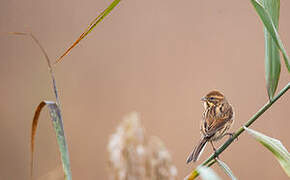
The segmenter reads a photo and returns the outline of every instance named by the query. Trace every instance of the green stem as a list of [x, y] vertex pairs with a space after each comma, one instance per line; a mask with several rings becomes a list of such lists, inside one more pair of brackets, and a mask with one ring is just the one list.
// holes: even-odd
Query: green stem
[[211, 161], [213, 160], [227, 148], [242, 132], [243, 134], [244, 129], [243, 126], [249, 127], [253, 122], [254, 122], [267, 110], [284, 94], [290, 89], [290, 83], [288, 83], [274, 98], [263, 106], [257, 113], [253, 115], [251, 119], [248, 121], [241, 127], [239, 129], [233, 136], [233, 137], [229, 139], [214, 153], [207, 159], [202, 163], [203, 166], [207, 165], [209, 163], [211, 165], [217, 161]]

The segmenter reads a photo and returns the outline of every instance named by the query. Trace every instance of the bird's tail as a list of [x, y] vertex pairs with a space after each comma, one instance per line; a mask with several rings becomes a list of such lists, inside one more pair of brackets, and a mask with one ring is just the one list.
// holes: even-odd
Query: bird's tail
[[194, 162], [197, 161], [200, 155], [205, 147], [206, 144], [208, 140], [208, 138], [204, 137], [202, 137], [198, 144], [195, 147], [189, 157], [188, 157], [186, 162], [189, 163], [192, 161]]

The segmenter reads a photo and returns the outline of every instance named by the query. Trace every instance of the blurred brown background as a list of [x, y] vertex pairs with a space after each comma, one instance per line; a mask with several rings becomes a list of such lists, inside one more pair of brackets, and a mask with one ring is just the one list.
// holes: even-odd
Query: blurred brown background
[[[199, 128], [202, 110], [200, 98], [213, 88], [223, 91], [235, 108], [236, 114], [236, 121], [232, 131], [234, 131], [250, 118], [267, 100], [264, 73], [264, 41], [262, 24], [249, 1], [205, 1], [201, 0], [169, 1], [145, 0], [147, 1], [123, 0], [111, 14], [56, 67], [55, 72], [61, 98], [65, 127], [70, 153], [73, 179], [108, 179], [107, 163], [108, 157], [106, 148], [109, 136], [123, 117], [134, 110], [140, 113], [147, 134], [160, 136], [171, 153], [181, 179], [199, 164], [185, 165], [186, 158], [200, 137]], [[11, 36], [4, 34], [10, 31], [32, 31], [39, 39], [49, 54], [50, 58], [54, 60], [74, 41], [101, 10], [108, 6], [111, 1], [105, 0], [83, 1], [69, 0], [31, 1], [3, 0], [0, 7], [0, 45], [1, 53], [0, 70], [1, 74], [0, 133], [1, 152], [0, 157], [0, 180], [29, 179], [29, 148], [30, 126], [35, 108], [41, 100], [54, 100], [47, 65], [39, 49], [29, 37]], [[246, 134], [242, 134], [238, 141], [232, 144], [221, 156], [239, 179], [288, 179], [271, 153]], [[36, 161], [35, 176], [44, 179], [47, 173], [56, 171], [60, 164], [57, 148], [47, 110], [41, 115], [36, 144]], [[289, 133], [290, 122], [289, 118], [290, 96], [289, 91], [251, 127], [281, 140], [286, 147], [290, 148]], [[290, 53], [290, 1], [281, 1], [280, 33], [286, 48]], [[282, 70], [278, 91], [289, 81], [289, 76], [282, 61]], [[199, 162], [205, 159], [212, 151], [208, 145]], [[228, 179], [218, 167], [213, 167], [223, 178]]]

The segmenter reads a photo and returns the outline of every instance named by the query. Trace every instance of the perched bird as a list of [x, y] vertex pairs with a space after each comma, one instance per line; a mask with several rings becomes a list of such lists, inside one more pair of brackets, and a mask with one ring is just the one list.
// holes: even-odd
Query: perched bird
[[228, 102], [224, 95], [218, 91], [210, 91], [206, 96], [201, 99], [203, 101], [204, 109], [205, 109], [203, 113], [201, 125], [201, 129], [200, 129], [202, 136], [199, 142], [195, 147], [189, 157], [188, 157], [186, 162], [188, 163], [197, 161], [207, 142], [210, 142], [215, 152], [216, 150], [213, 145], [212, 141], [216, 141], [219, 140], [226, 135], [232, 136], [233, 134], [227, 132], [233, 123], [234, 119], [234, 114], [232, 106]]

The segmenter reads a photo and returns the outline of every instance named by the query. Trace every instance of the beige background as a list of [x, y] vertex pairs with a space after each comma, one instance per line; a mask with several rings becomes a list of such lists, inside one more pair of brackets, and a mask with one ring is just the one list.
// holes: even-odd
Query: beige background
[[[217, 89], [223, 91], [236, 110], [236, 121], [232, 131], [236, 130], [254, 114], [267, 100], [264, 73], [264, 41], [262, 25], [249, 1], [227, 1], [223, 0], [215, 1], [191, 0], [178, 1], [152, 0], [141, 1], [131, 0], [123, 0], [113, 12], [76, 48], [54, 69], [61, 98], [66, 133], [70, 152], [72, 169], [74, 179], [107, 179], [107, 163], [108, 155], [106, 149], [108, 138], [124, 115], [134, 111], [140, 112], [147, 134], [156, 135], [162, 138], [171, 153], [181, 179], [199, 164], [185, 165], [185, 159], [199, 138], [199, 125], [203, 109], [199, 99], [210, 90]], [[0, 180], [29, 179], [29, 145], [30, 127], [34, 110], [41, 100], [54, 100], [49, 76], [45, 60], [36, 45], [27, 37], [6, 36], [5, 32], [30, 30], [39, 38], [52, 60], [57, 58], [81, 33], [95, 16], [111, 2], [107, 0], [91, 0], [81, 1], [73, 0], [27, 1], [3, 0], [0, 7], [0, 58], [0, 83], [1, 102], [0, 107]], [[246, 134], [242, 134], [238, 141], [232, 144], [221, 156], [239, 179], [288, 179], [271, 153]], [[35, 177], [42, 177], [59, 166], [59, 162], [55, 140], [46, 110], [40, 119], [40, 126], [37, 136]], [[289, 133], [290, 122], [289, 118], [290, 94], [288, 93], [254, 124], [253, 128], [281, 140], [286, 147], [290, 148]], [[280, 33], [286, 47], [290, 52], [290, 2], [282, 0], [281, 7]], [[279, 90], [289, 81], [289, 77], [283, 61]], [[208, 145], [199, 163], [212, 152]], [[213, 167], [224, 179], [228, 179], [218, 167]]]

